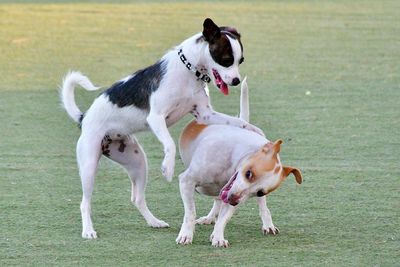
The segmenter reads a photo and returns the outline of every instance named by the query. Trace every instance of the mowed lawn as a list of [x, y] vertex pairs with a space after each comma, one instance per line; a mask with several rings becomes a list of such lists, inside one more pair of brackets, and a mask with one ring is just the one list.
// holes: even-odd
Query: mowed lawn
[[[233, 1], [193, 3], [174, 2], [102, 3], [58, 3], [44, 2], [25, 4], [0, 3], [0, 235], [0, 266], [39, 266], [53, 265], [70, 266], [209, 266], [399, 266], [400, 255], [400, 1]], [[147, 154], [150, 168], [146, 197], [152, 213], [171, 224], [169, 229], [150, 229], [130, 201], [130, 183], [123, 169], [104, 158], [97, 174], [93, 200], [93, 222], [99, 236], [97, 240], [82, 240], [80, 211], [81, 189], [75, 157], [75, 146], [80, 131], [59, 106], [58, 89], [64, 74], [70, 69], [82, 71], [96, 84], [105, 88], [117, 80], [156, 61], [169, 49], [202, 29], [202, 21], [209, 16], [218, 24], [237, 26], [243, 37], [245, 60], [240, 73], [247, 76], [250, 89], [251, 121], [264, 130], [269, 140], [284, 139], [280, 157], [284, 163], [301, 168], [305, 181], [298, 186], [292, 176], [276, 191], [267, 198], [275, 225], [282, 231], [278, 236], [263, 236], [256, 201], [252, 199], [240, 207], [228, 225], [225, 234], [231, 245], [228, 249], [212, 248], [208, 239], [213, 226], [197, 226], [192, 246], [181, 246], [174, 244], [184, 214], [179, 192], [177, 175], [184, 170], [178, 157], [174, 180], [169, 184], [161, 175], [162, 147], [151, 133], [137, 135]], [[216, 110], [233, 115], [238, 114], [239, 90], [231, 90], [230, 96], [224, 96], [211, 85], [210, 90], [213, 105]], [[77, 89], [76, 100], [84, 111], [99, 93]], [[198, 215], [204, 216], [212, 206], [212, 199], [198, 194], [196, 198]], [[170, 129], [176, 141], [183, 126], [190, 120], [189, 116]]]

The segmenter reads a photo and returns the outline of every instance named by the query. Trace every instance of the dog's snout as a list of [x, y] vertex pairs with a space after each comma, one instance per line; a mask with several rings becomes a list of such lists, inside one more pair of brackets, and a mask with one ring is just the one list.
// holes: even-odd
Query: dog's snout
[[232, 86], [236, 86], [236, 85], [240, 84], [240, 79], [236, 77], [232, 80]]
[[239, 204], [239, 202], [240, 196], [235, 194], [233, 194], [229, 196], [228, 199], [228, 203], [233, 206], [235, 206]]

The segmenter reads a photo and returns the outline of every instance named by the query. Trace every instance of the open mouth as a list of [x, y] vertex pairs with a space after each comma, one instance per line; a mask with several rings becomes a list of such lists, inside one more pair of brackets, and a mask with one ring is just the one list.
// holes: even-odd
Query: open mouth
[[233, 185], [233, 184], [237, 177], [238, 173], [237, 171], [230, 179], [226, 185], [222, 188], [219, 195], [221, 200], [225, 203], [229, 203], [228, 196], [229, 191]]
[[229, 90], [228, 86], [222, 79], [220, 75], [216, 69], [212, 69], [212, 70], [215, 80], [216, 85], [224, 95], [228, 95], [229, 94]]

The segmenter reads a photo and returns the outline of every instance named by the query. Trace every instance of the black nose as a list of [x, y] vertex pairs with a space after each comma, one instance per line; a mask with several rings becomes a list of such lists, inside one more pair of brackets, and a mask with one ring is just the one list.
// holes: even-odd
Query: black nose
[[240, 84], [240, 79], [236, 77], [236, 79], [235, 77], [232, 81], [232, 85], [235, 86], [239, 84]]

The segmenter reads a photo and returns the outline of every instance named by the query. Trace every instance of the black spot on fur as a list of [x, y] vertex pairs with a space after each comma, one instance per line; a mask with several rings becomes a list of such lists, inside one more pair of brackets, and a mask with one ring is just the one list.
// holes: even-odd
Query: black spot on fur
[[123, 140], [120, 140], [120, 145], [118, 149], [119, 152], [123, 153], [126, 147], [126, 145]]
[[138, 71], [134, 73], [132, 77], [125, 81], [118, 81], [103, 93], [108, 96], [111, 102], [119, 107], [123, 107], [133, 105], [141, 109], [149, 109], [149, 104], [150, 96], [153, 92], [157, 90], [162, 79], [165, 73], [165, 66], [164, 61], [159, 61], [153, 65], [146, 68]]
[[110, 157], [110, 151], [109, 146], [112, 142], [112, 140], [107, 134], [103, 139], [101, 145], [103, 155], [107, 157]]
[[78, 122], [78, 126], [81, 130], [82, 126], [82, 122], [84, 118], [85, 114], [86, 113], [82, 113], [79, 118]]

